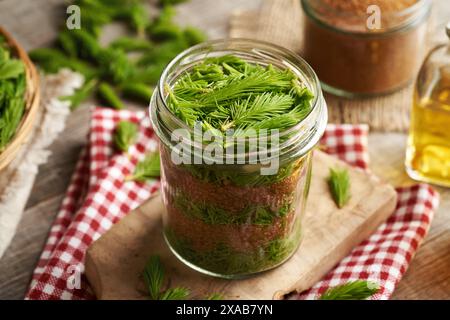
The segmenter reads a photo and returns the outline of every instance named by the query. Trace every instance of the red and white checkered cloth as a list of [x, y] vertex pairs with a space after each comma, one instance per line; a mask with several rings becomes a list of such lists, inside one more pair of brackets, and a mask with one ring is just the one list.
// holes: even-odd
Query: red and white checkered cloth
[[[156, 148], [157, 142], [147, 116], [142, 112], [120, 111], [98, 108], [93, 112], [89, 142], [80, 157], [65, 197], [35, 271], [26, 298], [31, 299], [94, 299], [85, 278], [81, 276], [81, 288], [77, 287], [77, 274], [84, 271], [84, 256], [88, 246], [131, 210], [137, 207], [154, 192], [159, 189], [159, 180], [146, 183], [124, 182], [124, 177], [132, 172], [136, 163], [145, 156], [147, 152]], [[343, 260], [321, 281], [308, 291], [298, 295], [298, 299], [313, 299], [330, 286], [338, 285], [355, 279], [368, 279], [379, 283], [382, 290], [372, 299], [388, 299], [407, 268], [409, 263], [428, 230], [434, 211], [438, 204], [438, 194], [426, 184], [420, 184], [412, 187], [398, 189], [399, 199], [395, 213], [372, 236], [357, 247]], [[328, 152], [356, 166], [366, 169], [368, 164], [367, 139], [368, 127], [364, 125], [329, 125], [322, 141]], [[131, 156], [115, 153], [112, 147], [112, 136], [116, 123], [121, 120], [130, 120], [140, 124], [140, 135], [137, 144], [128, 151]]]

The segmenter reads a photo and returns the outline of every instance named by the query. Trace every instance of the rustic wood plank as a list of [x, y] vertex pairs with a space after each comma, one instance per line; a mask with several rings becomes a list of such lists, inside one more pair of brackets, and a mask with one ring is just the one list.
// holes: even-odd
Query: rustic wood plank
[[[33, 269], [41, 251], [51, 224], [58, 209], [80, 150], [86, 140], [89, 112], [85, 107], [75, 112], [70, 118], [66, 130], [50, 149], [53, 153], [46, 165], [42, 165], [21, 223], [11, 246], [0, 261], [0, 299], [21, 299], [26, 289]], [[401, 299], [423, 298], [450, 299], [450, 190], [439, 188], [441, 195], [441, 205], [434, 219], [430, 233], [411, 264], [410, 268], [392, 298]], [[61, 0], [0, 0], [0, 24], [7, 29], [28, 49], [46, 45], [55, 38], [57, 25], [61, 18], [61, 11], [57, 8], [65, 1]], [[181, 4], [178, 8], [178, 20], [184, 24], [190, 24], [203, 28], [212, 39], [226, 36], [228, 17], [232, 10], [239, 8], [249, 9], [256, 8], [262, 0], [224, 0], [220, 1], [202, 0], [191, 0], [190, 3]], [[374, 172], [395, 184], [412, 183], [404, 172], [403, 161], [406, 136], [402, 134], [371, 134], [370, 139], [371, 166]], [[443, 30], [450, 8], [447, 0], [435, 0], [439, 16], [437, 26]]]

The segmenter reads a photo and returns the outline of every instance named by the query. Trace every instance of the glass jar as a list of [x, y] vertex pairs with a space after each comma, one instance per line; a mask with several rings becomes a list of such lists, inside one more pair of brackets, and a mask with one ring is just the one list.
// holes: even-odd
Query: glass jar
[[[406, 158], [406, 166], [408, 174], [414, 179], [450, 187], [450, 72], [450, 43], [435, 47], [428, 55], [421, 69], [415, 85], [414, 98]], [[450, 38], [450, 22], [446, 28], [447, 34]]]
[[302, 6], [305, 14], [302, 55], [311, 65], [317, 73], [325, 91], [341, 96], [350, 97], [368, 96], [392, 92], [412, 82], [416, 75], [424, 54], [428, 18], [431, 6], [431, 0], [365, 0], [361, 1], [335, 0], [302, 0]]
[[[302, 235], [302, 222], [311, 176], [311, 158], [312, 150], [324, 132], [327, 120], [326, 106], [316, 74], [303, 59], [288, 50], [268, 43], [239, 39], [213, 41], [192, 47], [178, 55], [164, 70], [150, 104], [150, 111], [152, 124], [160, 140], [162, 195], [166, 210], [163, 216], [164, 235], [170, 248], [179, 259], [192, 268], [206, 274], [226, 278], [240, 278], [276, 267], [288, 259], [298, 248]], [[173, 87], [180, 75], [208, 57], [224, 56], [231, 54], [252, 63], [291, 69], [314, 95], [311, 111], [305, 119], [290, 129], [279, 133], [280, 143], [267, 159], [278, 163], [278, 170], [268, 175], [262, 171], [268, 168], [268, 161], [250, 162], [251, 155], [263, 160], [261, 149], [252, 150], [245, 148], [230, 156], [226, 154], [223, 164], [209, 164], [205, 156], [206, 144], [194, 142], [196, 132], [175, 116], [168, 108], [165, 86]], [[179, 154], [180, 149], [189, 150], [190, 164], [174, 162], [174, 154]], [[184, 132], [182, 140], [174, 136], [181, 128]]]

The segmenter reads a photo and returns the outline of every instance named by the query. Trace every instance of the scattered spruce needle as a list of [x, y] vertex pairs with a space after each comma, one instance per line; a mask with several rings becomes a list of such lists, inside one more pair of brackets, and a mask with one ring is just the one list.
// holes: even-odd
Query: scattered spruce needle
[[151, 299], [156, 300], [160, 299], [162, 285], [164, 280], [164, 270], [160, 260], [159, 256], [151, 256], [148, 261], [145, 267], [144, 272], [144, 280], [148, 290]]
[[159, 0], [160, 4], [165, 5], [171, 5], [180, 3], [188, 1], [186, 0]]
[[78, 52], [79, 57], [89, 61], [95, 61], [98, 57], [102, 49], [102, 48], [98, 40], [96, 35], [90, 32], [86, 29], [75, 29], [70, 31], [71, 37], [72, 35], [73, 41], [77, 44]]
[[76, 57], [77, 55], [77, 45], [73, 38], [72, 37], [69, 30], [63, 30], [58, 36], [58, 40], [57, 38], [58, 45], [62, 48], [65, 53], [71, 57]]
[[[184, 287], [178, 287], [168, 288], [164, 290], [165, 274], [164, 269], [159, 256], [153, 254], [149, 259], [145, 267], [143, 277], [144, 275], [144, 281], [147, 288], [149, 294], [149, 298], [153, 300], [184, 300], [188, 299], [190, 294], [190, 290]], [[222, 299], [222, 296], [218, 294], [210, 294], [207, 299], [210, 300], [218, 300]]]
[[190, 292], [187, 288], [181, 287], [178, 287], [174, 288], [170, 288], [161, 294], [160, 300], [185, 300], [189, 297], [190, 293]]
[[206, 300], [222, 300], [224, 299], [223, 295], [222, 295], [218, 293], [213, 293], [206, 297]]
[[137, 164], [134, 173], [126, 178], [127, 181], [135, 181], [144, 182], [150, 179], [159, 178], [160, 176], [160, 158], [158, 152], [154, 152], [147, 154], [145, 158]]
[[112, 107], [116, 109], [122, 109], [124, 108], [124, 104], [120, 98], [116, 93], [112, 86], [107, 83], [103, 82], [99, 85], [98, 90], [98, 94], [101, 100], [107, 104], [107, 105]]
[[70, 107], [72, 111], [76, 109], [80, 104], [92, 95], [95, 90], [98, 83], [97, 79], [93, 78], [94, 79], [90, 79], [84, 83], [82, 87], [75, 91], [75, 93], [69, 96], [64, 96], [59, 99], [63, 101], [68, 101], [71, 103]]
[[134, 144], [136, 140], [138, 133], [138, 127], [135, 123], [128, 121], [120, 121], [117, 125], [114, 134], [113, 139], [114, 145], [116, 149], [123, 152], [127, 152], [130, 146]]
[[164, 39], [174, 39], [174, 40], [182, 37], [182, 30], [178, 25], [174, 24], [159, 24], [154, 26], [151, 30], [152, 37], [157, 40]]
[[328, 179], [328, 183], [331, 193], [336, 204], [341, 209], [349, 200], [351, 196], [350, 193], [350, 181], [349, 174], [347, 169], [336, 169], [330, 168], [330, 175]]
[[186, 28], [183, 32], [183, 34], [189, 46], [190, 45], [191, 46], [205, 41], [206, 39], [206, 37], [204, 33], [198, 29], [191, 27], [186, 27]]
[[122, 93], [125, 97], [138, 100], [144, 103], [149, 103], [153, 92], [152, 88], [148, 85], [144, 83], [134, 82], [130, 82], [132, 83], [127, 83], [122, 86]]
[[322, 300], [364, 300], [370, 297], [378, 292], [380, 288], [378, 284], [370, 281], [360, 280], [356, 280], [345, 284], [330, 288], [321, 295], [319, 299]]
[[129, 18], [129, 22], [134, 30], [136, 31], [137, 35], [141, 38], [145, 37], [145, 32], [146, 28], [150, 25], [150, 18], [148, 13], [145, 7], [142, 5], [138, 3], [133, 3], [135, 4], [129, 5], [128, 13], [127, 15]]
[[[95, 92], [108, 106], [116, 108], [124, 108], [121, 97], [137, 99], [147, 105], [151, 94], [151, 87], [155, 86], [165, 66], [181, 51], [205, 39], [204, 33], [194, 27], [183, 27], [176, 24], [173, 20], [175, 11], [172, 5], [183, 1], [180, 0], [165, 0], [159, 2], [161, 9], [155, 17], [149, 14], [149, 7], [144, 0], [74, 0], [72, 4], [79, 6], [82, 18], [80, 29], [68, 30], [63, 22], [54, 48], [40, 48], [29, 53], [30, 57], [43, 70], [48, 73], [56, 73], [62, 68], [68, 68], [74, 71], [82, 73], [86, 79], [93, 79], [102, 85], [90, 85], [76, 93], [73, 97], [63, 99], [72, 102], [72, 110]], [[108, 44], [104, 45], [100, 42], [100, 36], [106, 24], [118, 22], [130, 29], [129, 35], [118, 37]], [[0, 64], [0, 78], [13, 77], [20, 72], [20, 65], [14, 62], [7, 65]]]
[[97, 57], [97, 61], [102, 69], [103, 77], [107, 79], [115, 84], [119, 84], [129, 80], [129, 79], [135, 72], [133, 64], [130, 61], [125, 52], [119, 49], [111, 48], [107, 48], [105, 49], [101, 49]]
[[96, 67], [93, 66], [85, 61], [76, 58], [72, 56], [68, 57], [63, 53], [57, 49], [49, 48], [39, 48], [29, 52], [30, 58], [39, 65], [41, 69], [48, 73], [54, 73], [58, 72], [61, 68], [67, 68], [82, 74], [87, 78], [91, 78], [97, 75], [99, 72]]
[[140, 51], [148, 50], [152, 48], [152, 43], [147, 40], [138, 38], [126, 37], [122, 37], [115, 39], [110, 45], [111, 47], [125, 51], [125, 52]]

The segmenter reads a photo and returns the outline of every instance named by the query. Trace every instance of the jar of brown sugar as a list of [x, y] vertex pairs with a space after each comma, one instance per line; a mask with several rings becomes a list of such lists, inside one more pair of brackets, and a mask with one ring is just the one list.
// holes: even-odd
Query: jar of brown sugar
[[305, 15], [304, 24], [303, 55], [317, 73], [322, 83], [324, 90], [336, 95], [349, 97], [373, 95], [392, 92], [409, 84], [415, 77], [424, 54], [428, 18], [431, 7], [431, 0], [360, 0], [356, 1], [342, 0], [302, 0], [302, 4]]

